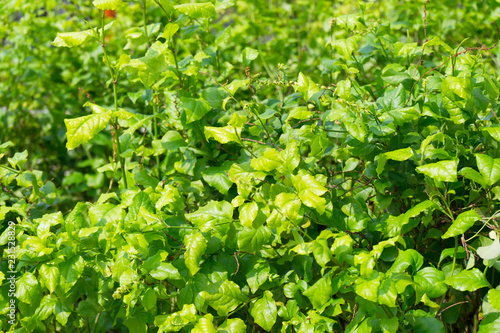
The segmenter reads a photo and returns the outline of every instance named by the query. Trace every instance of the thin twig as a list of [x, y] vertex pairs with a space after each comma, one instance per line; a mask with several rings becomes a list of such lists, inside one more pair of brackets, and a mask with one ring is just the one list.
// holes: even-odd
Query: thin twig
[[469, 301], [461, 301], [463, 302], [459, 302], [449, 306], [442, 310], [440, 312], [438, 315], [439, 316], [441, 316], [442, 313], [448, 309], [457, 305], [465, 303], [469, 303]]

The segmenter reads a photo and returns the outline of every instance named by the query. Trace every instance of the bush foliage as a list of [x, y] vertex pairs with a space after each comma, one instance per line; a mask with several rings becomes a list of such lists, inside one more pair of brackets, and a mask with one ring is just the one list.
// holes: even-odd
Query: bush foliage
[[[498, 64], [500, 63], [496, 1], [403, 2], [392, 0], [365, 2], [229, 0], [198, 2], [159, 0], [126, 1], [116, 0], [27, 2], [7, 0], [0, 5], [2, 19], [0, 60], [0, 208], [2, 259], [1, 264], [0, 329], [21, 332], [443, 332], [492, 332], [500, 330], [500, 225], [500, 137]], [[16, 271], [16, 324], [9, 321], [11, 294], [8, 272]], [[16, 245], [16, 262], [9, 262], [9, 248]], [[8, 221], [15, 221], [15, 238], [9, 234]]]

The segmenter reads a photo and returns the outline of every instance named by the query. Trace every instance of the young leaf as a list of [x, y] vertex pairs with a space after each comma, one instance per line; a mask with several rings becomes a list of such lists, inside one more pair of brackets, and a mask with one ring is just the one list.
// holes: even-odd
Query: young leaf
[[81, 45], [93, 37], [92, 32], [88, 30], [86, 31], [78, 32], [74, 32], [58, 33], [52, 44], [57, 47], [66, 47], [70, 48], [74, 46], [78, 46]]
[[231, 161], [226, 161], [222, 166], [218, 167], [210, 167], [202, 172], [202, 176], [205, 181], [211, 186], [215, 188], [223, 194], [226, 194], [232, 185], [234, 183], [229, 179], [228, 172], [232, 164]]
[[304, 99], [304, 100], [308, 101], [315, 93], [319, 92], [319, 87], [309, 78], [303, 74], [299, 73], [297, 86], [295, 86], [295, 91], [299, 91]]
[[297, 192], [301, 200], [307, 207], [315, 208], [321, 215], [325, 209], [326, 200], [320, 196], [327, 192], [327, 189], [318, 182], [314, 177], [307, 173], [303, 170], [300, 170], [298, 175], [291, 175], [293, 185]]
[[208, 2], [204, 3], [186, 4], [176, 5], [174, 8], [181, 13], [188, 16], [193, 19], [206, 18], [210, 18], [215, 16], [215, 6], [211, 3]]
[[416, 170], [421, 173], [428, 176], [433, 179], [440, 181], [447, 182], [453, 182], [457, 181], [457, 172], [458, 160], [450, 160], [448, 161], [442, 161], [421, 166], [417, 167]]
[[251, 228], [243, 228], [238, 235], [238, 246], [241, 251], [247, 251], [253, 253], [255, 253], [261, 250], [263, 245], [267, 244], [271, 237], [271, 232], [268, 227], [262, 226], [257, 229]]
[[213, 230], [216, 224], [223, 224], [229, 226], [228, 223], [232, 222], [233, 211], [233, 207], [229, 202], [225, 201], [210, 201], [210, 202], [196, 211], [192, 213], [187, 214], [186, 218], [199, 227], [202, 232]]
[[244, 66], [247, 67], [250, 65], [251, 61], [255, 60], [257, 57], [259, 53], [257, 50], [252, 48], [246, 47], [241, 54], [240, 59], [241, 62], [243, 62]]
[[88, 142], [90, 140], [107, 126], [111, 118], [112, 112], [106, 112], [104, 113], [94, 114], [78, 118], [68, 119], [64, 119], [65, 124], [67, 129], [67, 141], [66, 146], [68, 150], [73, 149], [77, 147], [81, 144]]
[[194, 121], [199, 120], [204, 116], [211, 110], [211, 106], [207, 101], [202, 98], [197, 99], [191, 98], [186, 98], [182, 100], [183, 107], [185, 111], [186, 115], [187, 124], [188, 124]]
[[218, 328], [220, 333], [245, 333], [246, 331], [246, 326], [244, 322], [239, 318], [235, 318], [231, 319], [226, 319], [226, 321]]
[[260, 326], [265, 330], [269, 332], [272, 328], [276, 322], [277, 316], [277, 309], [275, 301], [274, 302], [272, 291], [266, 290], [262, 298], [261, 298], [251, 305], [250, 309], [250, 313], [254, 319], [256, 323]]
[[450, 276], [446, 278], [445, 283], [451, 286], [455, 289], [461, 291], [474, 291], [481, 288], [487, 287], [491, 287], [490, 283], [487, 281], [480, 270], [476, 268], [471, 269], [473, 270], [464, 270], [457, 274]]
[[407, 148], [401, 149], [381, 154], [378, 157], [378, 162], [376, 170], [378, 175], [380, 175], [383, 171], [387, 160], [403, 161], [407, 160], [413, 156], [413, 152], [411, 148], [409, 147]]
[[232, 141], [235, 142], [240, 142], [239, 137], [241, 132], [241, 128], [236, 128], [232, 126], [226, 126], [224, 127], [205, 127], [204, 132], [205, 130], [205, 136], [208, 141], [211, 138], [213, 138], [217, 141], [224, 144]]
[[185, 236], [184, 242], [186, 246], [186, 251], [184, 255], [185, 264], [192, 276], [193, 276], [199, 271], [200, 267], [200, 261], [207, 248], [207, 241], [200, 232], [197, 232], [192, 234]]
[[488, 133], [492, 138], [499, 142], [500, 142], [500, 127], [486, 127], [482, 129], [483, 131]]
[[500, 178], [500, 158], [494, 159], [488, 155], [482, 154], [475, 154], [478, 167], [481, 174], [484, 178], [487, 186], [490, 187], [496, 183]]
[[16, 152], [12, 158], [9, 158], [7, 159], [10, 164], [13, 168], [17, 168], [17, 167], [21, 168], [28, 159], [28, 152], [29, 151], [25, 150], [22, 152]]
[[497, 310], [500, 310], [500, 290], [494, 289], [490, 289], [487, 296], [488, 302], [491, 306]]
[[329, 273], [327, 275], [321, 278], [304, 292], [304, 296], [308, 297], [315, 310], [322, 308], [325, 303], [330, 300], [334, 292], [332, 285], [332, 280]]
[[331, 41], [327, 44], [329, 44], [338, 52], [343, 55], [344, 59], [347, 60], [351, 60], [351, 56], [353, 51], [357, 49], [359, 41], [361, 40], [361, 35], [356, 34], [356, 35], [346, 38], [348, 39], [343, 39]]
[[123, 0], [94, 0], [93, 3], [93, 5], [99, 9], [104, 10], [115, 10], [122, 6], [123, 4]]
[[208, 304], [214, 308], [219, 316], [227, 317], [230, 312], [236, 309], [239, 305], [247, 300], [245, 296], [242, 293], [238, 285], [232, 281], [225, 280], [220, 286], [216, 292], [212, 292], [202, 291], [200, 295], [206, 300]]
[[252, 223], [255, 219], [257, 216], [259, 210], [256, 202], [252, 201], [253, 202], [247, 203], [239, 207], [239, 213], [240, 221], [242, 225], [248, 228], [252, 228]]
[[260, 171], [264, 171], [269, 172], [279, 167], [283, 163], [277, 150], [272, 148], [270, 148], [265, 150], [261, 157], [255, 158], [251, 160], [251, 165], [255, 170]]
[[481, 220], [481, 216], [477, 214], [476, 210], [469, 210], [458, 215], [444, 235], [441, 236], [442, 239], [444, 239], [457, 236], [465, 233], [468, 229], [472, 227], [477, 220]]

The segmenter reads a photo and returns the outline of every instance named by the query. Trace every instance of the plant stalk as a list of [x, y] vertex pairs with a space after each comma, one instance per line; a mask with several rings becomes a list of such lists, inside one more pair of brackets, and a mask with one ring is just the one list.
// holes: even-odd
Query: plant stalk
[[[118, 74], [115, 74], [112, 69], [109, 57], [106, 50], [104, 28], [104, 9], [101, 12], [101, 46], [103, 50], [104, 55], [106, 64], [110, 73], [111, 78], [113, 81], [114, 106], [114, 112], [118, 111], [117, 100], [117, 92], [116, 83], [118, 78]], [[119, 140], [118, 129], [118, 123], [116, 115], [113, 120], [114, 135], [114, 139], [117, 151], [119, 156], [122, 172], [123, 181], [124, 185], [124, 189], [128, 187], [126, 176], [125, 161], [121, 155], [121, 149]]]
[[149, 49], [150, 45], [151, 47], [149, 37], [147, 29], [147, 24], [146, 13], [147, 9], [146, 6], [146, 0], [142, 0], [142, 4], [143, 22], [145, 36], [147, 40], [147, 46]]

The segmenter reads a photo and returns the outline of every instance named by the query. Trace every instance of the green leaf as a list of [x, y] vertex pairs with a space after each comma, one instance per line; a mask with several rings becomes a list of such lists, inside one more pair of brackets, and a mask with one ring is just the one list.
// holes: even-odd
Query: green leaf
[[484, 127], [486, 128], [482, 128], [482, 132], [483, 131], [487, 132], [490, 136], [498, 142], [500, 142], [500, 127]]
[[17, 168], [17, 167], [21, 168], [27, 160], [28, 158], [28, 152], [29, 151], [25, 150], [22, 152], [16, 152], [12, 158], [8, 158], [8, 161], [13, 168]]
[[162, 37], [166, 39], [166, 40], [170, 40], [173, 35], [179, 30], [179, 25], [175, 23], [168, 23], [165, 27]]
[[389, 216], [386, 222], [387, 226], [386, 230], [389, 237], [399, 236], [401, 232], [403, 227], [409, 223], [410, 219], [420, 214], [428, 209], [434, 209], [438, 207], [434, 202], [430, 200], [425, 201], [421, 202], [411, 208], [405, 213], [398, 216]]
[[478, 333], [489, 333], [496, 332], [500, 331], [500, 312], [493, 312], [488, 314], [485, 318], [481, 320], [479, 327]]
[[158, 280], [180, 280], [183, 278], [182, 277], [176, 267], [174, 267], [171, 263], [167, 262], [162, 262], [154, 269], [149, 272], [150, 275], [154, 278]]
[[83, 271], [85, 267], [85, 263], [82, 257], [77, 255], [72, 257], [68, 259], [64, 262], [60, 264], [59, 268], [60, 272], [60, 286], [64, 292], [68, 292], [76, 283], [80, 278]]
[[22, 302], [27, 304], [38, 305], [37, 303], [39, 302], [42, 296], [42, 289], [39, 284], [36, 278], [33, 274], [29, 272], [25, 272], [16, 283], [16, 292], [15, 294], [17, 299]]
[[233, 113], [229, 122], [228, 121], [228, 125], [230, 125], [236, 128], [241, 128], [245, 125], [248, 120], [249, 119], [245, 116], [242, 116], [235, 112], [236, 113]]
[[200, 268], [200, 263], [201, 259], [207, 248], [207, 241], [200, 232], [197, 232], [186, 236], [185, 235], [184, 242], [186, 249], [184, 256], [186, 266], [193, 277], [199, 270]]
[[205, 181], [211, 186], [215, 188], [223, 194], [227, 194], [228, 190], [229, 190], [233, 183], [230, 179], [228, 173], [232, 164], [231, 161], [226, 161], [222, 166], [218, 167], [210, 167], [202, 172], [202, 176]]
[[361, 35], [356, 34], [356, 35], [346, 38], [348, 39], [343, 39], [331, 41], [329, 43], [338, 53], [342, 54], [345, 60], [351, 60], [351, 56], [353, 51], [357, 49], [359, 41], [361, 40]]
[[251, 61], [255, 60], [257, 57], [259, 53], [257, 50], [252, 48], [246, 47], [241, 54], [241, 58], [240, 61], [243, 62], [244, 66], [247, 67], [250, 65]]
[[93, 3], [93, 5], [99, 9], [104, 10], [115, 10], [119, 8], [119, 7], [123, 5], [123, 1], [121, 0], [94, 0]]
[[385, 305], [391, 307], [395, 307], [396, 305], [396, 300], [398, 295], [398, 291], [396, 287], [395, 283], [396, 282], [391, 279], [386, 279], [381, 282], [381, 283], [379, 287], [378, 294], [378, 303], [382, 305]]
[[145, 188], [150, 187], [154, 188], [158, 185], [159, 181], [157, 178], [151, 176], [149, 171], [148, 171], [144, 169], [134, 175], [134, 180], [139, 184], [145, 187]]
[[38, 308], [37, 308], [34, 316], [38, 320], [42, 321], [47, 319], [54, 311], [55, 307], [57, 303], [57, 298], [53, 295], [45, 295], [42, 299], [40, 303], [41, 304], [37, 304]]
[[470, 77], [452, 77], [450, 76], [443, 79], [442, 86], [443, 106], [448, 112], [452, 121], [456, 124], [461, 124], [471, 117], [466, 110], [470, 111], [471, 107], [470, 103], [473, 101], [472, 96], [473, 85], [471, 81]]
[[295, 91], [296, 91], [300, 92], [303, 98], [307, 101], [315, 94], [320, 91], [319, 87], [309, 78], [303, 74], [299, 72], [297, 84], [295, 87]]
[[378, 297], [380, 282], [380, 277], [373, 277], [375, 278], [366, 279], [362, 278], [358, 278], [355, 283], [355, 290], [356, 294], [365, 299], [374, 302], [378, 302]]
[[343, 124], [348, 132], [355, 138], [360, 141], [363, 142], [366, 135], [366, 132], [364, 126], [345, 120], [344, 119]]
[[59, 284], [59, 279], [60, 275], [58, 267], [56, 266], [51, 265], [43, 264], [38, 271], [41, 284], [46, 288], [52, 293], [54, 292], [56, 288]]
[[315, 208], [321, 215], [325, 209], [326, 200], [320, 196], [327, 192], [327, 189], [318, 182], [314, 177], [302, 170], [301, 169], [297, 175], [291, 175], [292, 183], [298, 194], [300, 199], [307, 207]]
[[[420, 112], [414, 107], [408, 107], [404, 108], [397, 108], [387, 112], [393, 120], [395, 125], [401, 126], [409, 122], [411, 122], [415, 120], [420, 118]], [[404, 91], [402, 91], [401, 95], [404, 95]]]
[[214, 47], [216, 51], [220, 48], [225, 47], [229, 41], [231, 37], [231, 28], [232, 27], [228, 26], [219, 33], [216, 38], [214, 42]]
[[481, 220], [481, 216], [477, 214], [476, 210], [469, 210], [458, 215], [444, 235], [441, 236], [442, 239], [458, 236], [465, 233], [468, 229], [472, 227], [476, 221]]
[[278, 169], [279, 172], [285, 175], [291, 175], [300, 162], [299, 150], [295, 142], [288, 142], [286, 149], [282, 150], [279, 154], [282, 162]]
[[188, 16], [193, 19], [205, 18], [209, 18], [214, 17], [216, 13], [215, 10], [215, 6], [211, 3], [208, 2], [204, 3], [186, 4], [176, 5], [174, 8], [183, 14]]
[[287, 118], [287, 122], [289, 122], [294, 119], [303, 120], [311, 118], [312, 114], [312, 113], [307, 107], [303, 106], [299, 106], [297, 107], [292, 109], [289, 113]]
[[382, 72], [382, 79], [387, 83], [395, 85], [400, 83], [405, 80], [410, 78], [410, 75], [406, 72], [404, 67], [398, 64], [390, 64], [384, 68]]
[[255, 253], [261, 250], [263, 245], [267, 244], [271, 237], [271, 232], [268, 227], [262, 226], [257, 229], [251, 228], [244, 228], [238, 235], [238, 246], [241, 251], [247, 251], [253, 253]]
[[202, 119], [211, 109], [210, 103], [202, 98], [195, 99], [193, 98], [185, 98], [181, 101], [186, 114], [187, 125], [188, 124], [194, 121]]
[[500, 158], [493, 159], [493, 158], [487, 155], [483, 154], [475, 154], [478, 168], [485, 181], [487, 186], [490, 187], [496, 183], [500, 178]]
[[247, 203], [239, 207], [239, 218], [242, 225], [248, 228], [252, 228], [252, 223], [255, 219], [257, 216], [259, 210], [256, 202], [252, 201], [253, 202]]
[[413, 272], [417, 272], [423, 264], [423, 256], [416, 251], [412, 249], [407, 250], [399, 252], [398, 256], [391, 267], [387, 272], [387, 274], [392, 273], [401, 273], [405, 271], [408, 267], [412, 267]]
[[217, 141], [224, 144], [232, 141], [240, 143], [239, 137], [241, 133], [241, 128], [236, 128], [232, 126], [226, 126], [224, 127], [205, 127], [204, 130], [206, 139], [214, 138]]
[[186, 143], [184, 138], [176, 131], [168, 131], [162, 138], [161, 140], [161, 144], [164, 149], [169, 150], [177, 150], [178, 148], [187, 146], [187, 143]]
[[270, 215], [267, 220], [268, 226], [272, 228], [276, 228], [283, 225], [287, 224], [285, 220], [290, 220], [293, 224], [299, 218], [299, 214], [301, 206], [301, 202], [299, 198], [296, 194], [288, 193], [281, 193], [276, 196], [274, 203], [275, 207]]
[[488, 245], [489, 246], [484, 246], [477, 248], [477, 253], [482, 259], [489, 260], [495, 260], [500, 257], [500, 242], [498, 238], [495, 238], [495, 239], [492, 244]]
[[219, 316], [227, 317], [229, 313], [237, 308], [241, 304], [246, 301], [247, 301], [246, 297], [242, 294], [240, 289], [238, 285], [232, 281], [225, 280], [215, 292], [202, 291], [200, 295], [206, 300], [208, 304], [216, 310]]
[[471, 269], [473, 270], [464, 270], [457, 274], [450, 276], [446, 278], [445, 283], [451, 286], [455, 289], [461, 291], [471, 291], [471, 292], [484, 287], [491, 287], [490, 283], [487, 281], [480, 270], [476, 268]]
[[282, 165], [282, 161], [279, 154], [276, 149], [272, 148], [265, 150], [263, 154], [257, 158], [251, 159], [251, 165], [255, 170], [269, 172], [277, 168]]
[[328, 274], [321, 278], [304, 292], [304, 296], [308, 297], [315, 310], [316, 309], [321, 309], [331, 298], [334, 292], [332, 285], [332, 280], [330, 274]]
[[352, 95], [351, 90], [352, 85], [350, 80], [348, 79], [344, 80], [342, 80], [337, 83], [337, 86], [336, 91], [339, 97], [343, 98], [344, 99], [350, 99]]
[[420, 298], [420, 294], [421, 295], [427, 294], [428, 298], [436, 298], [441, 296], [445, 294], [448, 289], [448, 287], [444, 284], [445, 276], [443, 272], [433, 267], [425, 267], [416, 273], [413, 278], [417, 285], [417, 289], [418, 293], [417, 298]]
[[68, 119], [64, 119], [65, 124], [67, 129], [67, 138], [68, 140], [66, 144], [68, 151], [77, 147], [81, 144], [88, 142], [90, 140], [107, 126], [112, 116], [112, 112], [104, 112], [106, 113], [94, 114], [78, 118]]
[[156, 293], [152, 288], [148, 288], [142, 297], [142, 303], [145, 309], [148, 310], [152, 309], [152, 308], [156, 307], [157, 297]]
[[191, 331], [193, 333], [215, 333], [218, 331], [215, 329], [214, 322], [213, 324], [214, 319], [212, 315], [210, 314], [206, 314], [205, 316], [198, 319], [198, 321], [195, 326]]
[[378, 162], [376, 170], [378, 175], [380, 175], [383, 171], [387, 160], [403, 161], [407, 160], [413, 156], [413, 152], [411, 148], [409, 147], [407, 148], [401, 149], [389, 152], [383, 153], [379, 155], [378, 156]]
[[78, 46], [81, 45], [93, 37], [92, 31], [88, 30], [87, 31], [75, 32], [58, 33], [52, 44], [57, 47], [66, 47], [70, 48], [74, 46]]
[[248, 86], [249, 82], [248, 78], [244, 80], [236, 79], [226, 86], [227, 90], [231, 96], [235, 96], [234, 95], [238, 90], [240, 88]]
[[252, 293], [256, 293], [261, 285], [266, 282], [270, 274], [270, 265], [266, 261], [261, 263], [257, 263], [246, 275], [246, 279], [249, 286], [252, 292]]
[[457, 182], [457, 172], [458, 160], [448, 161], [442, 161], [421, 166], [417, 167], [416, 170], [421, 173], [431, 178], [439, 181], [448, 182]]
[[479, 184], [484, 188], [486, 188], [486, 183], [484, 178], [480, 173], [473, 169], [469, 167], [463, 167], [458, 173], [459, 175], [471, 180]]
[[313, 248], [313, 253], [314, 257], [319, 265], [324, 268], [325, 268], [332, 258], [332, 253], [329, 247], [326, 239], [317, 239], [314, 241]]
[[223, 333], [246, 333], [246, 326], [242, 319], [236, 318], [233, 319], [226, 319], [222, 325], [218, 327], [218, 332]]
[[171, 185], [166, 185], [164, 189], [161, 193], [161, 195], [157, 202], [156, 201], [155, 208], [161, 211], [164, 206], [177, 202], [181, 196], [177, 188]]
[[222, 224], [229, 227], [229, 223], [232, 222], [233, 210], [233, 206], [229, 202], [225, 201], [210, 201], [206, 206], [201, 207], [195, 212], [186, 215], [186, 218], [194, 224], [198, 226], [202, 232], [211, 231], [219, 224]]
[[159, 327], [159, 332], [165, 332], [178, 331], [190, 323], [193, 324], [197, 322], [196, 308], [194, 304], [184, 304], [182, 310], [177, 312], [172, 313], [167, 315], [159, 315], [155, 317], [154, 324]]
[[430, 333], [446, 333], [443, 323], [441, 323], [438, 319], [430, 317], [416, 317], [415, 320], [414, 326], [413, 328], [415, 332]]
[[426, 42], [425, 45], [428, 46], [442, 46], [447, 53], [454, 54], [455, 52], [455, 50], [444, 42], [442, 39], [437, 36], [434, 37]]
[[399, 322], [397, 317], [393, 317], [391, 318], [380, 318], [379, 321], [380, 327], [382, 331], [382, 333], [396, 333], [398, 329], [399, 325]]
[[500, 310], [500, 290], [494, 289], [490, 289], [487, 296], [488, 302], [491, 306], [497, 310]]
[[123, 321], [123, 325], [127, 327], [129, 331], [129, 332], [146, 333], [147, 333], [148, 329], [147, 321], [146, 319], [136, 315], [134, 318], [128, 318]]
[[250, 313], [254, 319], [255, 323], [256, 323], [266, 331], [270, 331], [276, 322], [277, 316], [277, 309], [276, 304], [273, 298], [273, 294], [268, 290], [266, 290], [263, 296], [255, 302], [251, 304], [250, 309]]

